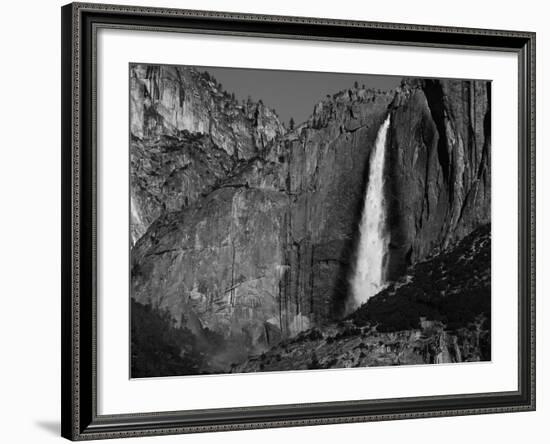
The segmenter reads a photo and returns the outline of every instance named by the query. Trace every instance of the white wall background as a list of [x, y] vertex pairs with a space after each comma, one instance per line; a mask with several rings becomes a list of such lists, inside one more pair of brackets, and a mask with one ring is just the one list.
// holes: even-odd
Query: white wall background
[[[60, 381], [60, 129], [60, 0], [18, 1], [12, 0], [3, 4], [1, 33], [0, 104], [0, 208], [0, 258], [2, 271], [0, 281], [0, 371], [1, 441], [12, 443], [38, 443], [59, 442]], [[545, 443], [550, 417], [550, 385], [545, 383], [547, 342], [550, 332], [542, 320], [550, 317], [550, 304], [544, 304], [546, 255], [549, 251], [548, 236], [544, 236], [543, 224], [548, 218], [548, 206], [543, 203], [545, 192], [550, 192], [550, 180], [543, 177], [548, 157], [543, 154], [545, 111], [550, 103], [549, 89], [543, 83], [550, 36], [546, 29], [550, 16], [543, 3], [537, 0], [495, 1], [463, 0], [445, 3], [437, 0], [393, 0], [374, 2], [343, 0], [329, 2], [281, 0], [260, 3], [253, 0], [195, 0], [131, 1], [117, 0], [118, 3], [289, 15], [307, 15], [368, 20], [537, 31], [537, 47], [538, 203], [538, 307], [538, 412], [344, 425], [134, 439], [124, 442], [193, 443], [213, 443], [222, 440], [229, 443], [332, 442], [445, 443], [520, 442]]]

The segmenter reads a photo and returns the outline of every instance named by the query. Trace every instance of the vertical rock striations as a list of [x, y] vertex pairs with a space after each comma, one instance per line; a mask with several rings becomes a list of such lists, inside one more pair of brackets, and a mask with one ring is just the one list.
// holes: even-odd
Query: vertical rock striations
[[256, 157], [265, 157], [273, 144], [284, 132], [284, 128], [273, 111], [259, 102], [237, 103], [233, 97], [223, 90], [221, 85], [207, 73], [190, 68], [170, 66], [138, 65], [130, 65], [130, 103], [131, 161], [132, 237], [133, 243], [144, 233], [152, 221], [165, 211], [177, 210], [192, 202], [202, 194], [209, 192], [220, 179], [228, 176], [235, 167]]
[[265, 146], [284, 131], [275, 113], [260, 102], [256, 103], [249, 101], [243, 104], [238, 104], [233, 97], [223, 90], [221, 85], [207, 73], [184, 67], [165, 66], [131, 65], [130, 70], [130, 128], [133, 135], [139, 138], [161, 135], [175, 135], [184, 130], [194, 133], [208, 134], [213, 142], [229, 154], [241, 159], [248, 159], [258, 154]]
[[237, 104], [211, 77], [190, 68], [131, 66], [131, 230], [135, 244], [132, 250], [131, 295], [137, 301], [168, 310], [178, 323], [183, 323], [199, 337], [211, 329], [253, 354], [313, 326], [321, 326], [343, 316], [349, 289], [350, 271], [358, 239], [358, 225], [368, 183], [369, 159], [379, 128], [390, 113], [391, 120], [386, 143], [385, 192], [388, 208], [390, 275], [396, 278], [407, 266], [442, 250], [490, 219], [490, 134], [489, 129], [490, 83], [482, 82], [439, 81], [405, 82], [397, 91], [385, 92], [354, 88], [329, 96], [316, 104], [309, 120], [287, 132], [274, 113], [260, 103]]
[[407, 266], [445, 249], [480, 225], [490, 222], [490, 81], [433, 80], [405, 82], [396, 94], [391, 110], [393, 122], [390, 135], [388, 171], [391, 238], [391, 276], [399, 276]]
[[386, 118], [394, 93], [360, 89], [351, 89], [327, 97], [316, 105], [309, 120], [286, 136], [286, 162], [288, 166], [288, 190], [290, 201], [287, 219], [288, 227], [285, 252], [285, 267], [280, 299], [293, 311], [306, 317], [310, 325], [319, 325], [338, 318], [344, 314], [354, 249], [358, 239], [358, 224], [364, 201], [364, 192], [367, 187], [369, 160], [380, 126]]

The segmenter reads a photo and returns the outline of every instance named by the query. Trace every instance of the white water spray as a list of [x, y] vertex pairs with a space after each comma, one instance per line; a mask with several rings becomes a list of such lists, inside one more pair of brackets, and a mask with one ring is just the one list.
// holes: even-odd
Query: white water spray
[[371, 154], [368, 181], [364, 205], [359, 228], [360, 235], [355, 269], [351, 282], [353, 300], [349, 302], [353, 310], [383, 289], [385, 282], [385, 256], [387, 251], [389, 239], [386, 233], [386, 214], [385, 201], [383, 192], [386, 137], [390, 122], [390, 116], [388, 116], [378, 131], [374, 149]]

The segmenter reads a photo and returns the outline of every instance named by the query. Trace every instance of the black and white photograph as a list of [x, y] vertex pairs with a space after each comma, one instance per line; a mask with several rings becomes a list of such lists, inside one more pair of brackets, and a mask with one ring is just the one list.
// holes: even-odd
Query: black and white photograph
[[129, 68], [130, 102], [130, 242], [131, 378], [404, 365], [461, 363], [491, 360], [491, 81], [482, 80], [418, 78], [358, 74], [161, 65], [131, 63]]
[[543, 232], [549, 223], [550, 157], [545, 151], [550, 103], [545, 71], [550, 65], [550, 8], [534, 0], [507, 5], [469, 0], [443, 7], [438, 0], [359, 2], [220, 0], [29, 1], [4, 3], [2, 28], [2, 174], [2, 310], [1, 441], [10, 444], [55, 444], [82, 441], [172, 444], [357, 444], [366, 442], [418, 444], [545, 443], [550, 417], [550, 385], [540, 378], [549, 371], [550, 304], [543, 301], [549, 287], [550, 237]]

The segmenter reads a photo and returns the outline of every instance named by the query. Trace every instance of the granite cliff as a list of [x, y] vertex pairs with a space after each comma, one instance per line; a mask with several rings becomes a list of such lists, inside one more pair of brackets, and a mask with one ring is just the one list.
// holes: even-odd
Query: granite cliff
[[405, 82], [396, 95], [391, 107], [392, 121], [388, 151], [389, 156], [388, 169], [389, 223], [391, 232], [390, 259], [390, 277], [398, 277], [406, 266], [444, 249], [451, 243], [460, 239], [482, 224], [490, 222], [490, 112], [491, 94], [490, 83], [485, 81], [433, 80]]
[[490, 222], [490, 83], [484, 81], [406, 80], [395, 91], [378, 91], [354, 87], [327, 97], [315, 104], [310, 119], [293, 129], [285, 128], [274, 111], [259, 102], [237, 103], [211, 76], [191, 68], [131, 66], [131, 229], [133, 244], [131, 259], [131, 296], [137, 302], [168, 311], [179, 326], [184, 326], [200, 339], [209, 330], [221, 335], [236, 352], [218, 361], [218, 368], [260, 353], [307, 330], [327, 328], [345, 316], [350, 275], [353, 271], [358, 221], [363, 204], [371, 149], [382, 121], [391, 113], [385, 191], [388, 207], [388, 280], [398, 280], [411, 266], [448, 249], [477, 228]]
[[490, 320], [490, 225], [484, 225], [474, 231], [449, 249], [429, 259], [410, 266], [404, 276], [370, 299], [349, 317], [321, 328], [315, 328], [283, 341], [268, 351], [233, 366], [231, 372], [253, 372], [257, 371], [311, 369], [468, 362], [491, 360]]
[[238, 164], [259, 156], [263, 157], [273, 143], [285, 130], [274, 112], [261, 103], [248, 102], [240, 104], [231, 95], [224, 91], [219, 83], [205, 72], [168, 66], [131, 65], [130, 71], [131, 194], [132, 202], [131, 222], [133, 243], [143, 235], [151, 223], [166, 211], [176, 210], [193, 202], [201, 195], [211, 191], [220, 180], [229, 176]]

